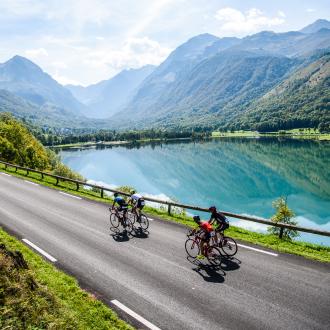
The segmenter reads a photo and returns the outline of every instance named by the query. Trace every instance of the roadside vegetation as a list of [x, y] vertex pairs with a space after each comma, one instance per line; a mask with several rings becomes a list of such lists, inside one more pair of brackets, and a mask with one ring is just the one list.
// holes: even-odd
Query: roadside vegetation
[[81, 329], [133, 329], [127, 324], [118, 318], [116, 314], [91, 294], [81, 289], [75, 279], [58, 270], [54, 266], [32, 251], [20, 242], [0, 229], [0, 329], [16, 329]]
[[52, 151], [44, 147], [30, 132], [25, 126], [11, 115], [7, 113], [2, 113], [0, 116], [0, 160], [12, 163], [29, 168], [43, 171], [57, 175], [75, 179], [83, 180], [82, 176], [72, 170], [61, 162], [60, 158]]
[[284, 137], [300, 139], [317, 140], [330, 140], [330, 133], [325, 131], [321, 131], [316, 128], [295, 128], [297, 129], [286, 130], [282, 130], [271, 132], [245, 131], [247, 130], [215, 131], [212, 132], [212, 138], [240, 137], [244, 138], [245, 137], [249, 138], [250, 137], [256, 137], [254, 138], [263, 137]]
[[[330, 262], [330, 247], [304, 242], [292, 240], [286, 237], [280, 239], [277, 234], [270, 233], [266, 234], [254, 232], [231, 225], [226, 234], [236, 239], [262, 246], [281, 252], [298, 255], [323, 262]], [[16, 173], [13, 168], [5, 168], [4, 164], [0, 164], [0, 170], [7, 173], [53, 188], [67, 192], [71, 194], [101, 202], [109, 204], [113, 202], [112, 196], [104, 194], [104, 198], [100, 198], [100, 191], [96, 189], [91, 189], [87, 187], [80, 187], [77, 192], [75, 183], [60, 181], [58, 186], [56, 186], [56, 179], [46, 176], [42, 180], [40, 174], [30, 172], [27, 176], [25, 171], [18, 169]], [[186, 214], [185, 210], [181, 209], [172, 208], [172, 214], [168, 215], [166, 206], [158, 208], [147, 206], [143, 209], [147, 215], [156, 217], [164, 220], [178, 223], [190, 227], [196, 227], [192, 217]], [[132, 187], [118, 187], [118, 190], [123, 189], [124, 192], [129, 192]], [[105, 213], [105, 218], [109, 215]]]

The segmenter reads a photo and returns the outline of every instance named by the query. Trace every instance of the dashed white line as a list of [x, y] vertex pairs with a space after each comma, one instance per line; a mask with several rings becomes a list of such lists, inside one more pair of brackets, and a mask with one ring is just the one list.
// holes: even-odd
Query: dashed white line
[[30, 184], [38, 186], [39, 184], [36, 183], [28, 180], [23, 180], [26, 182]]
[[7, 176], [11, 176], [12, 175], [2, 172], [0, 172], [0, 174]]
[[83, 198], [80, 197], [65, 193], [66, 192], [59, 192], [60, 194], [71, 197], [72, 198], [73, 198], [81, 200]]
[[48, 259], [52, 262], [56, 262], [58, 260], [56, 259], [52, 256], [37, 246], [33, 243], [26, 239], [22, 239], [22, 241], [23, 241], [30, 246], [35, 250], [37, 251]]
[[277, 257], [278, 255], [278, 254], [263, 250], [259, 249], [244, 245], [240, 244], [238, 244], [236, 245], [247, 249], [248, 249], [259, 252], [270, 255]]
[[128, 314], [147, 327], [152, 330], [162, 330], [156, 326], [142, 317], [121, 303], [117, 300], [113, 300], [110, 302]]

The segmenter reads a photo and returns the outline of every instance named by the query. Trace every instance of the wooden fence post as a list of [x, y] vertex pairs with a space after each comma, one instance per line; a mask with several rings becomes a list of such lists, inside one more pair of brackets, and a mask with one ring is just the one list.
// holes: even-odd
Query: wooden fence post
[[171, 204], [168, 204], [168, 215], [171, 215]]
[[76, 182], [76, 189], [78, 192], [79, 188], [79, 184], [80, 183]]
[[26, 170], [26, 176], [30, 175], [29, 174], [29, 170]]
[[58, 185], [59, 181], [58, 177], [57, 179], [56, 177], [56, 185]]
[[41, 178], [44, 179], [44, 173], [41, 173]]
[[281, 226], [279, 234], [279, 238], [282, 239], [284, 230], [283, 226], [282, 228]]
[[101, 198], [105, 197], [104, 196], [104, 190], [105, 189], [101, 188]]

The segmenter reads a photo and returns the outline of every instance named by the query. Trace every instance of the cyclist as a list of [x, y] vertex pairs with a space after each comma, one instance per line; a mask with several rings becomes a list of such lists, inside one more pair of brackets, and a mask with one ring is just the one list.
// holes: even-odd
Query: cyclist
[[[126, 212], [127, 210], [127, 206], [128, 206], [124, 198], [118, 195], [120, 194], [116, 192], [115, 194], [114, 192], [114, 200], [112, 205], [112, 209], [114, 209], [116, 207], [116, 203], [118, 205], [117, 210], [120, 211]], [[124, 228], [126, 228], [126, 223], [123, 223], [123, 217], [119, 217], [120, 221]]]
[[217, 223], [217, 227], [216, 230], [220, 232], [222, 232], [229, 227], [227, 218], [220, 212], [218, 212], [215, 206], [208, 207], [211, 214], [209, 222], [211, 224]]
[[195, 229], [191, 232], [192, 236], [197, 230], [201, 230], [201, 234], [200, 249], [201, 253], [197, 258], [201, 259], [205, 257], [205, 243], [207, 248], [208, 245], [211, 237], [214, 232], [212, 225], [207, 221], [201, 221], [200, 217], [198, 216], [194, 216], [193, 219], [198, 225], [199, 227]]
[[217, 223], [217, 226], [215, 229], [216, 234], [216, 240], [218, 243], [224, 235], [224, 231], [229, 227], [229, 224], [227, 218], [220, 212], [218, 212], [215, 206], [208, 207], [211, 214], [209, 222], [211, 224]]
[[129, 203], [132, 207], [132, 211], [136, 213], [138, 217], [138, 221], [140, 221], [140, 217], [141, 213], [142, 210], [145, 205], [145, 202], [142, 195], [139, 194], [134, 191], [133, 190], [133, 194], [130, 196]]

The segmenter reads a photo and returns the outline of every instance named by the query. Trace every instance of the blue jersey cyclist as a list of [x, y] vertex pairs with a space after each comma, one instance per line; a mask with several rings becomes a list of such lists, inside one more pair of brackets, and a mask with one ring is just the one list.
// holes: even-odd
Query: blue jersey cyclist
[[117, 207], [119, 211], [122, 211], [127, 210], [127, 206], [128, 206], [124, 198], [120, 196], [119, 195], [118, 193], [114, 193], [114, 199], [112, 207], [112, 210], [116, 205], [117, 203], [118, 207]]

